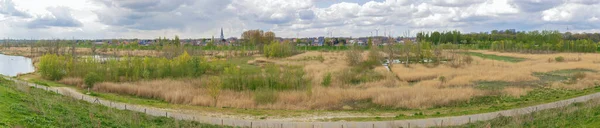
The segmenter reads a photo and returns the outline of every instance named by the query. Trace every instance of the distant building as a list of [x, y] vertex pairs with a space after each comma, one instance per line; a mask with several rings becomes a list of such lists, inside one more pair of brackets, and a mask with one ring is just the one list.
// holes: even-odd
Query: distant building
[[325, 37], [318, 37], [318, 41], [317, 46], [323, 46], [325, 42]]

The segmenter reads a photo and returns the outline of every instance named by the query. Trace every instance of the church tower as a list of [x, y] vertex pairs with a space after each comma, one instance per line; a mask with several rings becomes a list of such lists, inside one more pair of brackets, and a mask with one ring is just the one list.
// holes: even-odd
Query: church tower
[[221, 41], [223, 41], [224, 43], [225, 40], [223, 32], [223, 28], [221, 28], [221, 33], [220, 38], [221, 36]]

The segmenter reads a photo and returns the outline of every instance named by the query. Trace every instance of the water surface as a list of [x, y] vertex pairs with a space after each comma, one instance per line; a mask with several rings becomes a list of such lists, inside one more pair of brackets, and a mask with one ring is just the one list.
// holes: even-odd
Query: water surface
[[0, 54], [0, 74], [7, 76], [15, 76], [18, 74], [24, 74], [34, 72], [35, 70], [31, 59], [21, 56], [12, 56], [8, 55]]

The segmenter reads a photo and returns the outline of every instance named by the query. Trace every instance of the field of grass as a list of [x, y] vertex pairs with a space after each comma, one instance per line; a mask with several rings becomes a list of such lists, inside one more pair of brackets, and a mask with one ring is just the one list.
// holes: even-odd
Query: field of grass
[[523, 61], [527, 60], [524, 58], [513, 57], [507, 56], [500, 56], [492, 54], [486, 54], [475, 52], [464, 52], [463, 54], [474, 56], [480, 57], [485, 59], [489, 59], [502, 61], [515, 63]]
[[[489, 112], [540, 104], [598, 92], [600, 74], [596, 72], [600, 69], [595, 63], [596, 55], [567, 53], [549, 54], [525, 54], [478, 51], [459, 53], [444, 51], [439, 59], [446, 60], [437, 64], [429, 63], [412, 63], [408, 66], [394, 65], [389, 71], [379, 64], [360, 70], [353, 70], [362, 66], [348, 64], [348, 55], [346, 51], [325, 50], [321, 51], [309, 51], [288, 57], [270, 58], [254, 56], [219, 58], [208, 58], [207, 63], [213, 63], [215, 59], [223, 60], [210, 66], [215, 70], [198, 77], [170, 77], [153, 79], [133, 80], [125, 79], [140, 72], [126, 72], [129, 68], [113, 71], [124, 77], [115, 77], [113, 81], [98, 82], [92, 89], [95, 95], [109, 100], [165, 108], [177, 108], [197, 110], [201, 112], [212, 112], [224, 115], [235, 114], [265, 117], [308, 117], [312, 115], [331, 112], [373, 116], [362, 118], [335, 118], [322, 120], [388, 120], [422, 118], [460, 115]], [[81, 85], [83, 78], [74, 75], [55, 81], [46, 81], [36, 78], [28, 80], [42, 85], [55, 86], [79, 86], [78, 90], [85, 92]], [[222, 83], [215, 102], [205, 78], [213, 76], [221, 77]], [[366, 62], [371, 56], [370, 51], [359, 51], [355, 57]], [[571, 61], [559, 62], [547, 61], [561, 55]], [[309, 82], [300, 81], [292, 83], [300, 86], [287, 87], [290, 83], [280, 83], [300, 78]], [[286, 76], [296, 69], [304, 72], [299, 75]], [[459, 66], [448, 64], [458, 60], [462, 61]], [[344, 76], [348, 71], [354, 71], [354, 75]], [[385, 57], [385, 52], [376, 52]], [[165, 72], [171, 72], [176, 70], [165, 69]], [[121, 65], [131, 65], [124, 61]], [[289, 89], [276, 89], [282, 86]], [[269, 85], [260, 87], [251, 85]], [[218, 67], [226, 64], [229, 67]]]
[[583, 103], [576, 103], [566, 107], [551, 109], [533, 113], [531, 114], [513, 117], [501, 117], [488, 121], [481, 121], [468, 124], [460, 126], [454, 126], [457, 127], [479, 128], [482, 127], [505, 128], [526, 127], [543, 127], [545, 128], [554, 127], [558, 128], [563, 127], [596, 127], [600, 126], [600, 106], [598, 106], [599, 102], [597, 99], [596, 100]]
[[[488, 82], [484, 85], [492, 87], [483, 89], [484, 90], [495, 91], [496, 94], [485, 96], [474, 97], [467, 101], [463, 102], [458, 102], [443, 106], [421, 109], [394, 108], [392, 107], [379, 105], [370, 100], [365, 100], [356, 102], [344, 103], [354, 108], [351, 110], [330, 110], [326, 111], [312, 110], [280, 110], [258, 109], [240, 109], [223, 106], [218, 108], [210, 107], [194, 106], [170, 103], [159, 99], [150, 99], [142, 97], [116, 94], [110, 93], [95, 92], [94, 95], [105, 99], [121, 102], [164, 108], [194, 110], [201, 112], [215, 112], [223, 114], [240, 115], [248, 115], [253, 116], [258, 119], [266, 117], [271, 118], [294, 117], [300, 118], [307, 115], [317, 115], [324, 112], [357, 113], [355, 114], [366, 113], [373, 115], [380, 115], [385, 117], [351, 118], [338, 118], [324, 119], [324, 121], [334, 121], [345, 120], [362, 121], [412, 119], [451, 116], [481, 113], [497, 111], [510, 109], [550, 102], [576, 97], [593, 93], [600, 92], [600, 88], [593, 88], [582, 90], [572, 90], [544, 88], [532, 90], [516, 97], [509, 95], [501, 95], [502, 88], [511, 88], [512, 84], [504, 82]], [[580, 72], [591, 72], [590, 70], [582, 69], [574, 69], [572, 70], [561, 70], [545, 73], [538, 74], [556, 75], [551, 79], [545, 78], [546, 82], [567, 79], [573, 74]], [[534, 81], [514, 86], [534, 86], [529, 84], [534, 84], [541, 83], [541, 81]], [[85, 92], [84, 88], [79, 91]]]
[[171, 118], [149, 116], [141, 113], [114, 109], [99, 105], [93, 104], [37, 89], [21, 86], [17, 86], [13, 83], [0, 78], [0, 127], [222, 127], [220, 126], [202, 124], [197, 122], [176, 120]]

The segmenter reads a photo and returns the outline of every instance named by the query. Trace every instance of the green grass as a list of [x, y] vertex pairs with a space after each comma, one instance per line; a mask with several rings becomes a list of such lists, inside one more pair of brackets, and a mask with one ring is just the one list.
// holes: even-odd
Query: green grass
[[65, 85], [52, 81], [51, 81], [40, 79], [33, 79], [29, 81], [32, 82], [36, 84], [45, 86], [54, 87], [62, 87]]
[[176, 120], [171, 118], [161, 117], [155, 117], [136, 112], [115, 109], [104, 106], [93, 104], [37, 89], [22, 86], [18, 87], [12, 83], [0, 78], [0, 127], [90, 127], [221, 127], [219, 126], [203, 124], [197, 122]]
[[545, 86], [550, 84], [554, 82], [559, 82], [561, 81], [566, 83], [567, 84], [571, 84], [573, 83], [568, 83], [571, 78], [575, 77], [575, 75], [579, 73], [592, 72], [594, 73], [598, 71], [588, 69], [577, 68], [575, 69], [569, 69], [559, 70], [548, 72], [536, 72], [532, 74], [534, 76], [539, 78], [540, 79], [535, 81], [517, 82], [494, 81], [481, 81], [474, 83], [476, 84], [475, 88], [485, 90], [500, 90], [504, 88], [509, 86], [518, 87], [533, 87], [533, 88], [541, 86]]
[[600, 126], [600, 106], [596, 106], [599, 103], [592, 101], [585, 103], [576, 103], [566, 107], [559, 108], [546, 110], [525, 115], [514, 117], [501, 117], [488, 121], [481, 121], [455, 127], [465, 127], [472, 128], [487, 127], [488, 125], [494, 128], [500, 128], [530, 127], [539, 127], [544, 128], [553, 127], [557, 128], [566, 127], [596, 127]]
[[506, 56], [501, 56], [490, 54], [486, 54], [474, 52], [463, 52], [463, 54], [474, 56], [480, 57], [485, 59], [489, 59], [502, 61], [515, 63], [524, 61], [527, 59], [523, 58], [514, 57]]
[[247, 63], [248, 61], [254, 59], [254, 57], [248, 56], [246, 57], [239, 57], [231, 58], [226, 60], [227, 63], [235, 65], [240, 66], [240, 68], [242, 68], [249, 69], [247, 68], [253, 69], [257, 69], [257, 70], [261, 68], [255, 65], [252, 65]]

